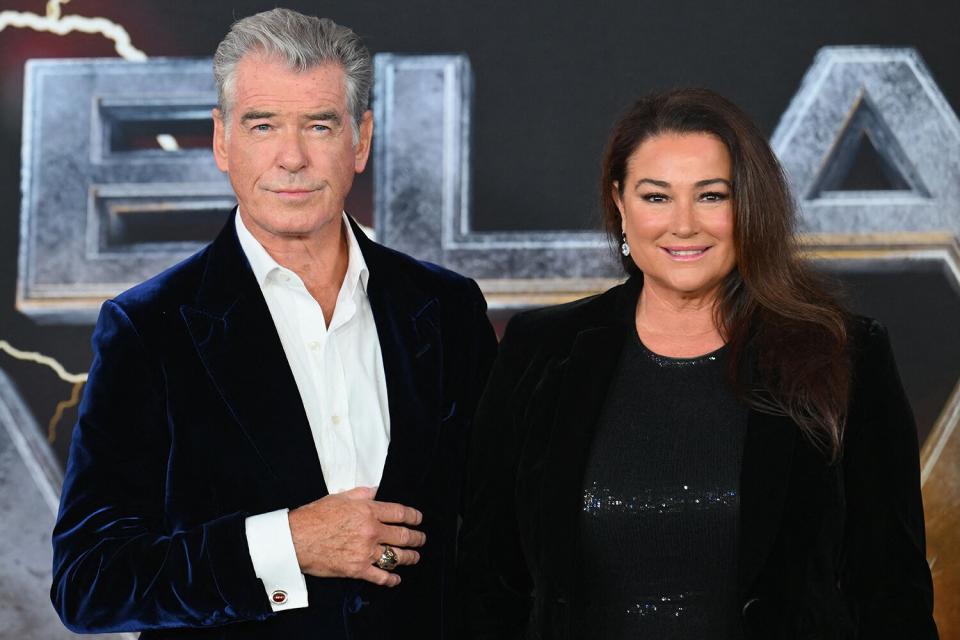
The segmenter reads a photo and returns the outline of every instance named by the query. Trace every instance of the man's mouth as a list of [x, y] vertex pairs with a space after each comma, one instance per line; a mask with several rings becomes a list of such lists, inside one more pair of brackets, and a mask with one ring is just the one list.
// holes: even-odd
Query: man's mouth
[[298, 201], [310, 198], [316, 190], [312, 189], [297, 188], [295, 189], [271, 189], [270, 191], [280, 198], [285, 200]]

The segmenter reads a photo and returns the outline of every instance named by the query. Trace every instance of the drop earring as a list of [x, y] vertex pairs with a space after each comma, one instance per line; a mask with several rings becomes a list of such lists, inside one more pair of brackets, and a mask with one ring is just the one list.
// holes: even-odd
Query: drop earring
[[630, 255], [630, 247], [627, 241], [625, 233], [622, 232], [622, 242], [620, 247], [622, 255], [626, 257]]

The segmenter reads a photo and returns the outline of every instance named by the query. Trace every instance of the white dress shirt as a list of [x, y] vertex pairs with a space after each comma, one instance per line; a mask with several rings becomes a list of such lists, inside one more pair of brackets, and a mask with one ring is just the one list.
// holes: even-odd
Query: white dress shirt
[[[235, 218], [239, 240], [266, 301], [296, 383], [313, 436], [327, 489], [332, 494], [360, 486], [378, 486], [382, 475], [390, 438], [388, 399], [381, 350], [373, 315], [366, 293], [369, 271], [345, 213], [342, 222], [348, 245], [348, 266], [328, 328], [321, 308], [296, 273], [278, 264], [246, 228], [238, 212]], [[256, 574], [262, 580], [274, 611], [308, 606], [305, 578], [300, 571], [290, 533], [287, 509], [248, 517], [245, 524], [249, 551]]]

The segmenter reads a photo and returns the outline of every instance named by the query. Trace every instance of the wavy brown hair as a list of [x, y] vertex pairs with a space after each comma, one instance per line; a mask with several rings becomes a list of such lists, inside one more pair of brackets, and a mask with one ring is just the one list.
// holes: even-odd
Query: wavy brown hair
[[[661, 134], [708, 133], [724, 142], [732, 161], [734, 224], [736, 268], [724, 279], [715, 309], [717, 325], [732, 350], [730, 374], [735, 388], [755, 409], [789, 416], [809, 439], [835, 461], [840, 457], [851, 375], [847, 328], [849, 316], [838, 300], [829, 293], [825, 281], [800, 257], [795, 232], [795, 208], [783, 170], [762, 133], [740, 108], [716, 93], [705, 89], [678, 89], [641, 98], [616, 123], [602, 161], [601, 200], [603, 221], [614, 245], [620, 245], [622, 231], [621, 218], [612, 195], [615, 187], [622, 193], [629, 157], [644, 141]], [[628, 275], [642, 275], [631, 257], [621, 257]]]

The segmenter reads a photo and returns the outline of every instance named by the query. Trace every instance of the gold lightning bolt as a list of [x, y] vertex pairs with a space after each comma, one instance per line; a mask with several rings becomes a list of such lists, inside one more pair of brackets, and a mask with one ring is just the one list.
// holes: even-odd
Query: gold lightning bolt
[[78, 382], [73, 385], [70, 398], [67, 400], [61, 401], [57, 404], [54, 415], [51, 418], [48, 425], [48, 440], [51, 444], [55, 442], [57, 433], [57, 427], [64, 414], [65, 411], [77, 405], [79, 401], [81, 391], [84, 385], [84, 382]]
[[129, 34], [124, 27], [102, 17], [89, 17], [77, 15], [62, 15], [61, 7], [70, 0], [48, 0], [46, 7], [46, 14], [42, 16], [36, 13], [7, 10], [0, 12], [0, 31], [9, 26], [16, 28], [28, 28], [38, 31], [51, 33], [62, 36], [75, 31], [90, 34], [99, 34], [113, 41], [117, 54], [128, 60], [141, 61], [147, 58], [145, 53], [133, 46]]
[[86, 382], [87, 374], [76, 374], [67, 372], [65, 368], [55, 359], [38, 352], [29, 352], [20, 350], [12, 346], [8, 341], [0, 339], [0, 350], [18, 360], [34, 362], [51, 368], [61, 380], [73, 384]]
[[[25, 28], [62, 36], [75, 32], [90, 34], [100, 34], [114, 43], [114, 49], [120, 57], [132, 61], [142, 61], [147, 59], [147, 55], [132, 44], [129, 33], [124, 27], [105, 18], [76, 15], [63, 15], [62, 6], [71, 0], [47, 0], [45, 14], [8, 10], [0, 11], [0, 32], [7, 28]], [[17, 349], [5, 340], [0, 340], [0, 350], [15, 359], [37, 363], [51, 368], [61, 380], [72, 384], [71, 398], [58, 403], [48, 425], [48, 440], [52, 443], [56, 437], [56, 429], [66, 410], [78, 405], [81, 390], [87, 378], [87, 374], [69, 373], [56, 359], [38, 352], [28, 352]], [[160, 134], [155, 138], [164, 151], [175, 151], [180, 148], [174, 137], [168, 134]]]
[[62, 401], [57, 404], [55, 412], [48, 425], [48, 439], [52, 444], [56, 437], [56, 429], [66, 409], [76, 406], [79, 400], [79, 394], [87, 378], [87, 374], [77, 374], [68, 372], [56, 359], [38, 352], [23, 351], [14, 347], [7, 340], [0, 340], [0, 351], [18, 360], [32, 362], [46, 366], [53, 370], [60, 379], [73, 385], [72, 392], [69, 400]]
[[[72, 14], [62, 15], [62, 6], [71, 0], [48, 0], [45, 15], [11, 10], [0, 11], [0, 32], [7, 27], [32, 29], [36, 31], [52, 33], [61, 36], [74, 32], [102, 35], [114, 43], [114, 49], [120, 57], [132, 61], [145, 61], [148, 55], [133, 45], [129, 34], [124, 27], [103, 17], [90, 17]], [[174, 137], [168, 134], [160, 134], [156, 136], [159, 146], [166, 151], [175, 151], [180, 149]]]

